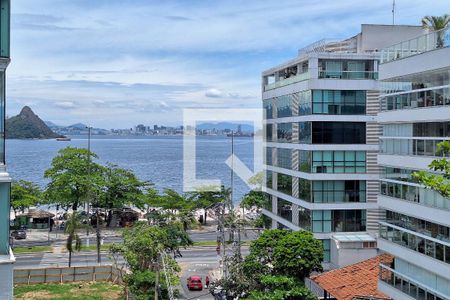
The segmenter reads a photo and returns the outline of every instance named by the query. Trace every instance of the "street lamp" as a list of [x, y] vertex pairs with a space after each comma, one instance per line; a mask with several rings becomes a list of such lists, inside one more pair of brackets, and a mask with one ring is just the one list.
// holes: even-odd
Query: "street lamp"
[[88, 179], [87, 200], [87, 219], [88, 225], [86, 229], [87, 231], [87, 239], [86, 244], [88, 248], [90, 243], [89, 237], [90, 217], [90, 183], [91, 163], [91, 157], [90, 153], [91, 153], [90, 149], [91, 135], [91, 131], [92, 127], [86, 125], [86, 129], [88, 129], [88, 153], [87, 157], [88, 163], [88, 172], [87, 170]]

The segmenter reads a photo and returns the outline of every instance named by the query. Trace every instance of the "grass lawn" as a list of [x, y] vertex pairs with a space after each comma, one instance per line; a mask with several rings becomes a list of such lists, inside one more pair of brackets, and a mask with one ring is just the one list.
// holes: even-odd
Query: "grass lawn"
[[56, 284], [19, 285], [14, 287], [14, 299], [25, 300], [41, 300], [45, 299], [66, 300], [80, 300], [84, 299], [91, 300], [114, 299], [123, 299], [123, 287], [121, 286], [112, 284], [108, 282], [82, 282], [78, 283]]
[[[89, 246], [85, 246], [84, 244], [81, 248], [81, 251], [93, 251], [97, 250], [97, 246], [96, 244], [92, 245], [92, 244]], [[110, 244], [104, 244], [100, 246], [101, 251], [102, 250], [107, 251], [110, 249]]]
[[15, 254], [26, 253], [47, 252], [52, 252], [52, 249], [54, 249], [50, 246], [33, 246], [31, 247], [16, 247], [13, 249], [13, 253]]

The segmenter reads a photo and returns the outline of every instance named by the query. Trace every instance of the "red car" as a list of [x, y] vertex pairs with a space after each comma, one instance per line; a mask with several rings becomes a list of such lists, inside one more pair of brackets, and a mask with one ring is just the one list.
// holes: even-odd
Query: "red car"
[[193, 275], [187, 278], [187, 286], [189, 290], [201, 290], [203, 289], [202, 280], [201, 276], [195, 275]]

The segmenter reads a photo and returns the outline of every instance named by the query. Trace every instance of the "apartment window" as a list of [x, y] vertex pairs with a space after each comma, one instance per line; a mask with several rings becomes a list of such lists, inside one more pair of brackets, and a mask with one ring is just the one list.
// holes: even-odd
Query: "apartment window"
[[334, 210], [333, 213], [333, 232], [351, 232], [366, 231], [366, 210]]
[[300, 122], [299, 124], [298, 122], [299, 138], [299, 143], [304, 144], [310, 144], [311, 142], [311, 122]]
[[372, 249], [377, 247], [377, 246], [376, 242], [363, 242], [363, 248], [368, 248]]
[[428, 123], [415, 123], [411, 126], [413, 126], [413, 136], [416, 137], [450, 137], [450, 122], [432, 122]]
[[277, 163], [278, 167], [289, 169], [292, 169], [292, 150], [290, 149], [277, 148]]
[[267, 147], [265, 148], [266, 152], [266, 159], [265, 164], [268, 165], [273, 165], [272, 159], [272, 155], [273, 149], [272, 147]]
[[312, 170], [313, 173], [366, 173], [366, 155], [365, 151], [313, 151]]
[[366, 181], [355, 181], [349, 180], [347, 181], [313, 181], [312, 187], [313, 201], [315, 203], [330, 203], [353, 202], [366, 202]]
[[278, 173], [277, 176], [277, 190], [280, 192], [290, 195], [292, 195], [292, 176], [284, 174]]
[[303, 91], [298, 93], [299, 101], [299, 113], [298, 111], [299, 116], [308, 115], [312, 114], [311, 113], [311, 91], [309, 90], [307, 91]]
[[298, 226], [303, 229], [306, 230], [310, 231], [311, 229], [311, 211], [302, 207], [299, 206], [298, 209]]
[[346, 91], [336, 90], [313, 90], [313, 114], [322, 114], [345, 115], [350, 115], [365, 114], [366, 108], [366, 91], [356, 91], [350, 90]]
[[305, 179], [299, 178], [299, 198], [306, 201], [311, 202], [311, 181]]
[[362, 122], [312, 122], [312, 144], [365, 144], [366, 140], [366, 124]]
[[265, 171], [266, 173], [266, 187], [269, 188], [273, 188], [273, 183], [272, 185], [273, 180], [272, 182], [273, 175], [272, 171], [267, 170]]
[[273, 128], [273, 124], [266, 124], [265, 127], [265, 140], [268, 142], [272, 142], [273, 140], [273, 134], [272, 136]]
[[331, 232], [332, 228], [332, 217], [331, 210], [314, 210], [312, 214], [312, 226], [313, 232], [320, 233], [320, 232], [327, 233]]
[[310, 173], [311, 171], [311, 151], [297, 150], [298, 152], [299, 170], [299, 171], [304, 172]]
[[278, 124], [277, 125], [277, 141], [280, 142], [288, 143], [292, 142], [292, 123], [280, 123]]
[[326, 240], [322, 240], [324, 253], [324, 257], [323, 261], [326, 262], [330, 262], [330, 239], [324, 239]]
[[287, 117], [291, 117], [293, 115], [292, 112], [293, 99], [292, 95], [282, 95], [284, 96], [277, 97], [276, 100], [277, 114], [277, 118]]
[[263, 101], [263, 107], [265, 112], [264, 117], [265, 115], [265, 119], [272, 119], [273, 117], [273, 110], [272, 99], [266, 99], [264, 100]]
[[373, 69], [373, 61], [367, 60], [368, 61], [360, 60], [330, 60], [320, 59], [319, 62], [319, 78], [342, 79], [377, 79], [377, 76]]
[[277, 207], [278, 216], [282, 217], [282, 218], [292, 222], [292, 203], [280, 198], [278, 198]]

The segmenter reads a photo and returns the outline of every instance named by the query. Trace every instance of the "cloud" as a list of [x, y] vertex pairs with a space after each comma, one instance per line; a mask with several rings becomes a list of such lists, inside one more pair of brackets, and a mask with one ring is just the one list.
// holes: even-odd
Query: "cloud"
[[56, 102], [55, 105], [60, 108], [67, 109], [71, 109], [76, 107], [75, 103], [70, 101], [64, 101], [62, 102]]
[[207, 97], [214, 98], [218, 98], [223, 97], [224, 93], [222, 91], [215, 88], [210, 88], [212, 89], [208, 89], [205, 93], [206, 98]]
[[166, 19], [173, 21], [189, 21], [193, 20], [193, 19], [186, 17], [182, 16], [170, 15], [169, 16], [165, 16]]

